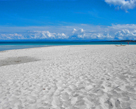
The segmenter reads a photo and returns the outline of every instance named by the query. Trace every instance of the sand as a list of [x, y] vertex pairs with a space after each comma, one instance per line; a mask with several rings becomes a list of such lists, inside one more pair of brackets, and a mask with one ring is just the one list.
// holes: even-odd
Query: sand
[[2, 52], [0, 52], [0, 109], [136, 109], [136, 46], [134, 45], [120, 46], [118, 47], [114, 45], [79, 45], [77, 46], [65, 46], [49, 47], [33, 48], [29, 49], [13, 50]]
[[0, 60], [0, 66], [12, 65], [15, 64], [25, 63], [29, 62], [38, 61], [40, 60], [30, 57], [24, 56], [22, 57], [10, 57], [6, 59], [2, 60]]

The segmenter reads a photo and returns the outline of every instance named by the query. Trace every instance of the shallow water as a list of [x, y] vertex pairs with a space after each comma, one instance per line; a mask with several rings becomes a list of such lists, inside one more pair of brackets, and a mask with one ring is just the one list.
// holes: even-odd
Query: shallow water
[[[119, 44], [127, 45], [127, 42], [0, 42], [0, 51], [10, 50], [17, 49], [33, 48], [37, 47], [41, 47], [54, 46], [69, 45], [121, 45]], [[136, 45], [136, 42], [131, 42], [128, 44], [132, 45]]]

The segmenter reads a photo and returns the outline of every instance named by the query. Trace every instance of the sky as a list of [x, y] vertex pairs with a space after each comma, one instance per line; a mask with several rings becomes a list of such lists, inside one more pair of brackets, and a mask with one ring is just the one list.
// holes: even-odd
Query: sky
[[45, 40], [82, 40], [136, 40], [136, 0], [0, 0], [0, 40], [20, 40], [24, 39], [35, 40], [40, 39]]

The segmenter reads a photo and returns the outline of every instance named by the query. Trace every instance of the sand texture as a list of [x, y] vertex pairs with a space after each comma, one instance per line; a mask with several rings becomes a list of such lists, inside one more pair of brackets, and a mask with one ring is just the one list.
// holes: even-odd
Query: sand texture
[[37, 59], [25, 56], [23, 57], [10, 57], [6, 59], [2, 60], [0, 60], [0, 66], [3, 66], [17, 64], [30, 62], [37, 61], [39, 60]]
[[16, 50], [12, 50], [4, 52], [0, 52], [0, 109], [136, 109], [136, 46], [132, 45], [118, 47], [114, 45], [82, 45], [78, 46], [65, 46], [49, 47], [26, 49]]

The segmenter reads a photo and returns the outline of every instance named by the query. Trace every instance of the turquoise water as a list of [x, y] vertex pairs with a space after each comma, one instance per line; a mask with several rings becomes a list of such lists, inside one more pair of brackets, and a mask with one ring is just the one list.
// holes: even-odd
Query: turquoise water
[[[125, 45], [129, 43], [125, 42], [9, 42], [3, 43], [3, 42], [1, 43], [0, 41], [0, 51], [10, 50], [17, 49], [31, 48], [40, 47], [56, 46], [69, 45], [117, 45], [121, 44]], [[136, 42], [131, 42], [128, 44], [132, 45], [136, 45]]]

